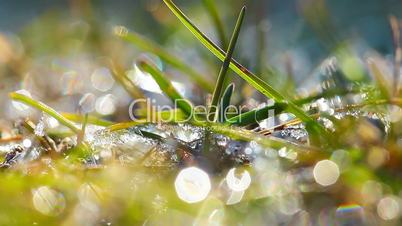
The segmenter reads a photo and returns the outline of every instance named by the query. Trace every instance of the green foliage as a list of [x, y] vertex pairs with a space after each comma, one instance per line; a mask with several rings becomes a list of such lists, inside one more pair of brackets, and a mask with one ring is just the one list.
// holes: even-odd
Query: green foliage
[[184, 63], [177, 57], [165, 50], [161, 47], [155, 43], [149, 40], [134, 32], [128, 32], [118, 36], [122, 37], [121, 38], [131, 43], [145, 51], [149, 51], [157, 56], [166, 63], [172, 66], [181, 71], [186, 75], [193, 81], [198, 85], [206, 90], [206, 91], [211, 92], [213, 91], [211, 84], [211, 82], [206, 79], [204, 75], [202, 75], [197, 72], [191, 67]]
[[208, 116], [210, 121], [215, 121], [216, 110], [217, 112], [218, 108], [217, 105], [218, 107], [219, 100], [221, 96], [226, 75], [235, 48], [237, 40], [239, 36], [240, 30], [244, 17], [246, 8], [244, 7], [243, 7], [238, 17], [238, 19], [230, 41], [227, 53], [224, 60], [221, 68], [219, 72], [217, 82], [212, 96], [212, 100], [210, 105], [209, 108]]
[[184, 113], [188, 115], [192, 115], [192, 105], [190, 101], [184, 99], [178, 92], [167, 78], [167, 76], [163, 74], [164, 73], [148, 62], [142, 61], [140, 62], [139, 63], [140, 67], [151, 75], [157, 83], [166, 96], [170, 98], [173, 103], [177, 103], [177, 105]]
[[37, 101], [25, 95], [13, 92], [9, 94], [12, 100], [20, 102], [44, 112], [57, 120], [63, 125], [67, 127], [73, 131], [73, 132], [78, 134], [81, 130], [72, 122], [59, 113], [55, 110], [43, 103], [39, 101]]
[[[310, 117], [301, 109], [293, 103], [289, 101], [276, 90], [257, 76], [233, 59], [232, 60], [229, 67], [252, 86], [265, 95], [273, 99], [278, 103], [285, 103], [288, 105], [286, 110], [293, 114], [304, 122], [311, 124], [313, 129], [319, 131], [323, 134], [327, 134], [325, 130], [320, 124], [316, 122]], [[224, 61], [226, 54], [193, 24], [189, 18], [170, 0], [164, 0], [165, 3], [176, 16], [191, 32], [200, 42], [218, 58], [223, 61]]]

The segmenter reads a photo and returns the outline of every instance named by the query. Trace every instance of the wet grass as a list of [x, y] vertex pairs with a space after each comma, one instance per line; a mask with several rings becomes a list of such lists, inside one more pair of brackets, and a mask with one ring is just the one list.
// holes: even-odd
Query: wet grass
[[[321, 92], [310, 92], [306, 95], [290, 97], [287, 90], [277, 88], [264, 74], [256, 75], [232, 57], [245, 15], [245, 7], [241, 10], [228, 46], [220, 13], [215, 2], [211, 0], [203, 1], [215, 27], [221, 48], [208, 37], [170, 0], [164, 0], [165, 5], [174, 15], [209, 52], [222, 62], [216, 82], [212, 82], [187, 62], [146, 37], [121, 27], [116, 33], [119, 38], [142, 50], [156, 55], [162, 62], [186, 76], [204, 96], [211, 95], [211, 100], [203, 105], [208, 112], [199, 112], [192, 101], [185, 98], [173, 85], [170, 73], [157, 67], [152, 61], [140, 60], [135, 62], [139, 70], [154, 80], [169, 102], [177, 103], [177, 109], [150, 113], [143, 105], [134, 110], [134, 114], [139, 119], [135, 121], [125, 121], [113, 116], [106, 117], [90, 113], [59, 112], [40, 101], [16, 92], [9, 93], [10, 100], [25, 104], [55, 119], [69, 130], [48, 130], [44, 136], [35, 134], [35, 123], [25, 118], [20, 129], [29, 133], [2, 142], [24, 141], [32, 138], [47, 150], [40, 159], [20, 166], [12, 161], [21, 151], [10, 145], [10, 152], [2, 158], [1, 173], [4, 185], [0, 187], [0, 201], [0, 225], [4, 222], [31, 225], [33, 220], [42, 223], [73, 225], [76, 221], [85, 225], [92, 213], [106, 217], [88, 224], [112, 222], [117, 225], [138, 224], [155, 220], [156, 225], [167, 222], [165, 218], [185, 226], [200, 220], [208, 221], [216, 210], [223, 210], [226, 214], [220, 222], [224, 225], [232, 225], [246, 219], [258, 225], [265, 223], [266, 210], [276, 213], [292, 207], [295, 203], [288, 205], [276, 201], [288, 196], [292, 198], [303, 196], [306, 211], [331, 202], [330, 207], [338, 212], [343, 203], [354, 202], [359, 207], [364, 206], [371, 216], [378, 208], [377, 203], [365, 203], [368, 198], [359, 192], [369, 182], [378, 181], [384, 193], [380, 198], [389, 197], [400, 202], [396, 195], [402, 190], [402, 183], [399, 178], [401, 167], [400, 121], [390, 118], [398, 116], [402, 102], [399, 87], [399, 73], [393, 71], [391, 82], [376, 60], [371, 58], [363, 65], [355, 65], [361, 76], [372, 76], [372, 81], [348, 76], [343, 61], [356, 62], [356, 58], [350, 55], [348, 47], [340, 47], [333, 53], [341, 59], [340, 66], [335, 73], [332, 64], [327, 67], [333, 72]], [[222, 160], [224, 153], [203, 152], [204, 156], [190, 152], [201, 144], [208, 143], [207, 147], [216, 147], [221, 135], [242, 145], [262, 150], [263, 160], [254, 162], [235, 160], [229, 165], [253, 174], [253, 185], [235, 206], [223, 202], [226, 190], [221, 188], [228, 182], [221, 178], [227, 171], [226, 164], [218, 165], [218, 172], [209, 172], [207, 166]], [[218, 190], [199, 204], [185, 203], [178, 199], [173, 183], [178, 171], [187, 166], [199, 166], [210, 173], [211, 181]], [[173, 131], [151, 132], [144, 129], [146, 125], [159, 123], [163, 118], [167, 125], [180, 125], [189, 116], [193, 117], [186, 123], [203, 129], [203, 137], [195, 142], [173, 142]], [[133, 100], [144, 97], [148, 94], [140, 89], [127, 74], [124, 65], [110, 59], [105, 62], [115, 80]], [[341, 169], [339, 180], [331, 186], [322, 186], [312, 173], [317, 163], [322, 160], [330, 160]], [[89, 133], [91, 126], [101, 126], [101, 132], [129, 145], [96, 150], [87, 144], [85, 135], [97, 136], [102, 133]], [[228, 106], [247, 102], [247, 86], [275, 102], [269, 105], [248, 107], [246, 112], [226, 112]], [[392, 16], [390, 20], [395, 50], [394, 68], [400, 68], [399, 22]], [[174, 146], [178, 163], [174, 167], [162, 165], [167, 162], [164, 150]], [[131, 131], [144, 138], [144, 144], [124, 140], [124, 136], [116, 136]], [[304, 211], [300, 208], [299, 212], [280, 214], [291, 219], [286, 223], [309, 221], [297, 215]], [[154, 144], [140, 160], [134, 158], [142, 152], [136, 146]], [[226, 76], [230, 68], [245, 82], [235, 87], [235, 78]], [[270, 118], [276, 120], [282, 115], [289, 117], [264, 128], [262, 122]], [[260, 187], [266, 193], [266, 182], [275, 183], [267, 196], [257, 192]], [[225, 146], [224, 151], [236, 150], [236, 157], [248, 156], [242, 150]], [[146, 157], [158, 157], [157, 166], [146, 165]], [[63, 205], [72, 207], [65, 213], [56, 213]], [[319, 33], [324, 27], [316, 21], [311, 21]], [[339, 45], [334, 37], [322, 36], [334, 45]], [[252, 212], [263, 219], [251, 219], [245, 212]], [[34, 207], [23, 200], [39, 199]], [[3, 212], [20, 219], [1, 218]], [[58, 203], [62, 191], [65, 195], [64, 204]], [[312, 210], [312, 217], [316, 217], [323, 212]], [[94, 153], [106, 160], [100, 164]], [[15, 205], [5, 196], [14, 196]], [[327, 15], [317, 15], [328, 21]], [[307, 138], [301, 142], [296, 136]], [[290, 74], [287, 79], [294, 85]], [[337, 99], [342, 99], [343, 103], [337, 104]], [[362, 75], [361, 67], [367, 68]], [[198, 225], [208, 225], [203, 221]], [[335, 107], [321, 109], [330, 105]], [[292, 131], [296, 134], [290, 139]], [[355, 215], [347, 217], [358, 219]], [[269, 180], [263, 176], [269, 175]]]

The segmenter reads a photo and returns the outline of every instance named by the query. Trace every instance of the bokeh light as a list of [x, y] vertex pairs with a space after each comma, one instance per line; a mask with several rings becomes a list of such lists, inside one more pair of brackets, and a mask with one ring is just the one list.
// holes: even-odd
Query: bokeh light
[[339, 168], [337, 164], [330, 160], [322, 160], [317, 163], [314, 168], [313, 172], [315, 181], [319, 184], [323, 186], [329, 186], [335, 184], [338, 179], [340, 175], [340, 173]]
[[188, 203], [194, 203], [199, 202], [205, 199], [209, 193], [211, 189], [211, 183], [208, 174], [202, 170], [196, 167], [191, 167], [181, 170], [177, 176], [175, 182], [175, 186], [176, 192], [179, 198], [184, 201]]

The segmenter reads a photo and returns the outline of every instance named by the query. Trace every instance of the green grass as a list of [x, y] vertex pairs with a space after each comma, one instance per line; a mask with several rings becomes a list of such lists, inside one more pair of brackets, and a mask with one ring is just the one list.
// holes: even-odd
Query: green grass
[[211, 81], [208, 81], [205, 77], [205, 75], [203, 75], [194, 70], [192, 67], [182, 62], [182, 60], [165, 50], [157, 44], [134, 32], [130, 32], [123, 34], [119, 35], [122, 39], [132, 44], [145, 51], [151, 52], [157, 56], [167, 64], [172, 66], [182, 72], [190, 78], [190, 80], [204, 89], [209, 92], [213, 92], [213, 87]]
[[135, 99], [144, 97], [143, 93], [140, 90], [133, 82], [131, 79], [129, 79], [126, 73], [123, 69], [122, 66], [117, 64], [111, 60], [110, 62], [107, 62], [110, 69], [114, 78], [125, 90], [130, 96], [131, 98]]
[[[114, 124], [114, 122], [102, 119], [98, 117], [91, 115], [89, 115], [88, 118], [88, 123], [92, 125], [94, 125], [106, 127], [110, 126]], [[69, 120], [77, 123], [81, 123], [84, 121], [85, 117], [85, 116], [78, 114], [71, 113], [65, 112], [61, 112], [60, 114]]]
[[239, 36], [241, 25], [242, 25], [246, 9], [247, 8], [243, 7], [239, 15], [228, 47], [227, 54], [224, 60], [218, 75], [218, 77], [214, 91], [212, 97], [211, 103], [209, 107], [209, 109], [208, 116], [210, 121], [216, 121], [216, 113], [218, 109], [218, 106], [220, 98], [222, 94], [223, 87], [230, 62], [232, 60], [232, 56]]
[[234, 83], [232, 83], [228, 85], [224, 92], [222, 96], [220, 105], [219, 106], [219, 118], [218, 118], [221, 123], [226, 121], [227, 111], [231, 110], [227, 108], [231, 105], [230, 104], [231, 98], [234, 91], [235, 87]]
[[55, 110], [43, 103], [39, 101], [33, 99], [25, 95], [13, 92], [9, 94], [9, 95], [12, 100], [20, 102], [37, 109], [44, 112], [50, 116], [56, 119], [61, 124], [67, 127], [72, 131], [77, 134], [81, 133], [81, 129], [78, 127], [71, 121], [66, 118]]
[[[212, 220], [217, 224], [230, 225], [242, 224], [265, 225], [267, 211], [274, 213], [267, 217], [279, 217], [285, 225], [301, 219], [307, 225], [316, 222], [322, 208], [315, 211], [317, 206], [331, 209], [336, 221], [360, 219], [362, 210], [378, 222], [385, 223], [378, 216], [378, 201], [384, 198], [397, 198], [402, 188], [402, 180], [397, 176], [401, 170], [401, 118], [391, 120], [391, 116], [401, 117], [400, 109], [402, 102], [398, 88], [388, 80], [388, 76], [378, 62], [370, 61], [364, 64], [364, 72], [369, 71], [374, 79], [350, 80], [334, 83], [334, 87], [302, 98], [291, 92], [295, 89], [275, 89], [271, 87], [289, 87], [274, 84], [274, 79], [282, 75], [272, 74], [273, 80], [263, 80], [264, 76], [257, 76], [237, 62], [232, 56], [244, 11], [240, 14], [230, 45], [226, 46], [222, 12], [216, 6], [214, 0], [203, 1], [215, 26], [223, 51], [207, 37], [169, 0], [165, 0], [166, 4], [207, 49], [223, 62], [216, 83], [207, 80], [206, 76], [196, 71], [188, 64], [161, 46], [134, 32], [121, 37], [143, 51], [154, 53], [165, 63], [190, 78], [195, 85], [203, 88], [201, 98], [190, 95], [194, 103], [201, 103], [205, 94], [214, 92], [211, 104], [218, 108], [218, 121], [208, 122], [192, 118], [188, 123], [205, 132], [196, 142], [187, 143], [183, 140], [175, 142], [170, 137], [181, 124], [174, 120], [170, 121], [172, 125], [163, 125], [157, 128], [162, 130], [167, 126], [162, 137], [159, 132], [142, 131], [141, 127], [124, 131], [124, 129], [156, 123], [173, 115], [180, 119], [185, 119], [195, 111], [190, 101], [180, 102], [177, 109], [150, 113], [143, 107], [134, 110], [138, 120], [126, 122], [126, 106], [121, 106], [129, 98], [121, 94], [124, 100], [116, 106], [117, 111], [106, 120], [97, 114], [89, 115], [70, 113], [60, 113], [38, 100], [16, 93], [10, 93], [11, 101], [18, 101], [47, 114], [69, 129], [59, 128], [47, 129], [45, 136], [34, 135], [35, 123], [24, 118], [22, 128], [18, 127], [18, 141], [1, 139], [5, 145], [22, 143], [26, 139], [33, 141], [33, 147], [43, 147], [45, 151], [36, 159], [14, 165], [9, 169], [0, 169], [2, 181], [0, 188], [0, 225], [70, 225], [87, 224], [138, 225], [148, 224], [159, 225], [167, 224], [176, 225], [206, 224]], [[179, 199], [174, 184], [179, 171], [188, 166], [196, 166], [206, 171], [212, 184], [212, 189], [205, 200], [197, 204], [188, 204]], [[233, 167], [238, 171], [246, 170], [250, 173], [252, 182], [239, 204], [231, 205], [225, 203], [231, 194], [225, 184], [227, 171]], [[107, 55], [105, 50], [102, 55], [115, 60], [106, 64], [112, 71], [116, 81], [126, 90], [132, 99], [144, 98], [144, 94], [127, 75], [132, 59], [119, 59]], [[186, 99], [172, 86], [171, 76], [148, 61], [139, 61], [137, 66], [155, 80], [164, 95], [173, 102]], [[319, 160], [331, 160], [338, 166], [340, 175], [335, 184], [324, 187], [317, 182], [314, 170]], [[260, 105], [264, 98], [251, 93], [249, 85], [275, 100], [275, 104], [239, 114], [231, 112], [235, 116], [225, 120], [223, 111], [231, 104], [250, 106]], [[100, 131], [103, 138], [110, 138], [111, 146], [102, 140], [99, 149], [83, 142], [86, 128], [89, 124], [106, 127]], [[257, 123], [272, 115], [270, 111], [277, 115], [281, 113], [292, 113], [296, 118], [266, 129], [258, 127]], [[60, 195], [65, 201], [65, 208], [60, 215], [43, 215], [40, 210], [51, 208], [58, 201], [52, 197], [53, 192]], [[384, 191], [376, 202], [366, 203], [365, 197], [370, 198], [371, 194], [363, 194], [368, 181]], [[301, 209], [293, 216], [282, 213], [282, 200], [286, 204], [294, 198], [300, 198]], [[286, 126], [303, 124], [312, 129], [300, 139], [282, 134], [294, 131]], [[332, 100], [341, 97], [342, 104], [329, 105], [334, 114], [317, 109], [318, 99]], [[44, 193], [42, 209], [34, 206], [33, 199], [35, 190], [44, 186], [54, 191]], [[359, 215], [342, 216], [337, 214], [344, 202], [358, 206]], [[234, 81], [226, 75], [229, 67], [247, 82], [235, 87]], [[62, 152], [58, 151], [59, 144], [70, 139], [75, 141], [78, 136], [78, 145]], [[316, 121], [327, 119], [333, 124], [329, 137]], [[157, 13], [167, 20], [169, 10], [162, 6]], [[363, 66], [353, 61], [348, 64], [349, 69]], [[400, 217], [386, 223], [400, 225]], [[47, 137], [55, 138], [56, 147], [47, 141]], [[230, 145], [245, 145], [239, 152]], [[10, 155], [2, 153], [0, 161], [5, 161]], [[154, 140], [135, 139], [137, 134]], [[177, 155], [169, 156], [171, 144]], [[222, 144], [217, 144], [221, 134], [225, 136]], [[325, 26], [325, 21], [316, 20], [317, 25]], [[341, 118], [335, 117], [338, 112], [347, 114]], [[248, 98], [255, 97], [256, 101], [249, 104]], [[246, 148], [252, 149], [252, 155], [246, 154]], [[134, 139], [127, 139], [132, 133], [136, 133]], [[393, 28], [396, 38], [399, 28]], [[148, 140], [152, 147], [143, 146]], [[99, 155], [99, 163], [92, 160]], [[342, 71], [335, 76], [345, 76]], [[204, 150], [194, 148], [194, 143]], [[237, 159], [251, 156], [244, 161]], [[231, 85], [223, 85], [230, 79]], [[148, 157], [155, 162], [147, 163]], [[318, 138], [325, 142], [314, 142]], [[117, 39], [118, 44], [125, 43]], [[397, 19], [393, 18], [394, 27]], [[76, 98], [75, 94], [68, 97]]]
[[[292, 102], [288, 100], [276, 90], [271, 86], [260, 78], [251, 72], [239, 63], [236, 60], [232, 59], [229, 67], [236, 73], [245, 80], [252, 86], [262, 93], [266, 96], [273, 99], [278, 103], [283, 103], [287, 105], [286, 111], [290, 112], [307, 124], [311, 125], [311, 129], [323, 135], [327, 133], [324, 127], [318, 123]], [[222, 61], [224, 61], [226, 55], [224, 51], [221, 49], [214, 43], [194, 25], [191, 21], [171, 0], [164, 0], [164, 2], [174, 14], [190, 31], [205, 47], [219, 59]]]
[[140, 61], [139, 64], [140, 68], [147, 72], [152, 76], [159, 86], [160, 88], [166, 96], [170, 98], [170, 99], [173, 103], [177, 103], [177, 105], [183, 112], [189, 116], [193, 115], [192, 114], [192, 105], [190, 101], [182, 97], [169, 80], [168, 80], [166, 75], [161, 71], [157, 68], [151, 64], [145, 61]]

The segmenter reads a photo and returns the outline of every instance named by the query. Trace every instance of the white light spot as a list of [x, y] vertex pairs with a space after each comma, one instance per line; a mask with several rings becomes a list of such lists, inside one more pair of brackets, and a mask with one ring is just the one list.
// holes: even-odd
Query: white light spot
[[287, 152], [286, 147], [284, 147], [278, 150], [278, 155], [281, 157], [285, 158], [287, 156]]
[[[16, 101], [12, 101], [12, 104], [15, 109], [19, 111], [25, 111], [29, 109], [29, 106], [26, 105], [20, 102]], [[16, 93], [21, 94], [26, 96], [32, 98], [32, 97], [29, 91], [22, 89], [15, 92]]]
[[209, 177], [207, 173], [200, 169], [195, 167], [188, 167], [190, 168], [183, 169], [178, 175], [175, 181], [175, 186], [176, 192], [179, 198], [184, 201], [188, 203], [195, 203], [204, 200], [207, 196], [211, 189], [211, 185]]
[[340, 173], [338, 165], [332, 161], [328, 160], [322, 160], [317, 163], [314, 168], [313, 173], [315, 181], [319, 184], [323, 186], [328, 186], [334, 184], [338, 179], [340, 175]]
[[253, 151], [251, 148], [247, 147], [246, 149], [245, 147], [244, 153], [248, 155], [251, 155]]
[[29, 139], [24, 139], [23, 141], [23, 145], [26, 149], [27, 148], [31, 147], [32, 143], [33, 142]]
[[152, 77], [152, 76], [147, 73], [140, 70], [138, 66], [136, 65], [134, 65], [134, 69], [130, 71], [129, 71], [127, 76], [138, 86], [142, 89], [150, 92], [159, 93], [159, 94], [162, 93], [158, 85]]
[[92, 112], [94, 110], [95, 106], [95, 102], [96, 96], [94, 94], [90, 93], [85, 93], [81, 99], [80, 98], [79, 104], [81, 112], [82, 113], [86, 114]]
[[109, 115], [114, 113], [116, 109], [115, 103], [116, 101], [115, 97], [111, 94], [108, 94], [98, 98], [96, 101], [95, 108], [97, 112], [103, 115]]
[[243, 191], [247, 189], [250, 186], [251, 182], [251, 178], [249, 172], [246, 170], [243, 171], [240, 178], [237, 178], [235, 175], [235, 168], [232, 168], [227, 174], [226, 178], [226, 182], [229, 188], [234, 191]]
[[179, 82], [172, 81], [172, 85], [177, 91], [180, 95], [185, 96], [186, 94], [186, 88], [184, 84], [183, 83], [179, 83]]
[[288, 114], [280, 114], [279, 116], [279, 120], [283, 122], [288, 121], [290, 118]]
[[395, 198], [391, 197], [386, 197], [382, 199], [381, 199], [378, 204], [377, 207], [377, 212], [380, 217], [384, 220], [391, 220], [396, 218], [399, 217], [400, 211], [400, 207], [398, 202]]
[[322, 98], [317, 101], [319, 110], [323, 112], [326, 112], [330, 110], [330, 108], [328, 104], [327, 100], [326, 100], [323, 98]]
[[55, 128], [59, 126], [59, 124], [58, 120], [57, 120], [54, 118], [50, 116], [48, 116], [47, 118], [46, 116], [46, 120], [48, 128]]
[[44, 186], [37, 188], [33, 192], [33, 204], [36, 210], [45, 215], [52, 216], [58, 215], [64, 210], [65, 206], [65, 201], [64, 196], [60, 193], [48, 187]]
[[[143, 71], [136, 65], [134, 65], [134, 69], [127, 72], [127, 76], [138, 86], [142, 89], [151, 92], [162, 94], [162, 92], [159, 86], [152, 77], [149, 73]], [[181, 95], [185, 95], [185, 92], [186, 88], [184, 84], [178, 82], [172, 81], [173, 86]]]
[[113, 87], [114, 83], [114, 80], [109, 69], [104, 67], [102, 67], [97, 69], [92, 73], [91, 78], [91, 82], [94, 88], [95, 88], [100, 91], [105, 92], [109, 90]]

